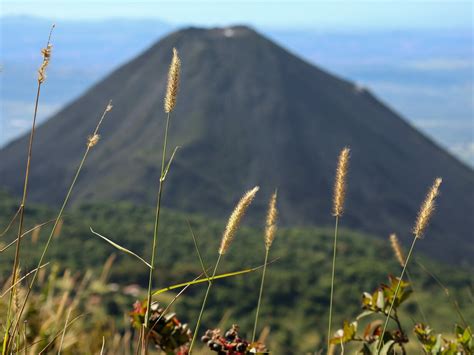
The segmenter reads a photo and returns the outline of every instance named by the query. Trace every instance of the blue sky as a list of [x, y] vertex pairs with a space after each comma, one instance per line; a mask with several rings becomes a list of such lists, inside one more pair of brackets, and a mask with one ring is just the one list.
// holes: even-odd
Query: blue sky
[[28, 15], [62, 19], [99, 19], [119, 17], [134, 18], [156, 18], [171, 23], [185, 23], [201, 25], [223, 25], [231, 23], [241, 23], [284, 28], [368, 29], [381, 28], [385, 29], [412, 28], [461, 28], [472, 27], [473, 17], [473, 2], [469, 1], [397, 0], [399, 1], [379, 0], [357, 1], [339, 0], [323, 1], [319, 0], [301, 1], [272, 1], [268, 0], [252, 1], [243, 0], [195, 1], [174, 0], [170, 1], [149, 0], [145, 1], [106, 0], [99, 1], [85, 0], [38, 0], [34, 1], [20, 0], [3, 0], [1, 6], [3, 15]]

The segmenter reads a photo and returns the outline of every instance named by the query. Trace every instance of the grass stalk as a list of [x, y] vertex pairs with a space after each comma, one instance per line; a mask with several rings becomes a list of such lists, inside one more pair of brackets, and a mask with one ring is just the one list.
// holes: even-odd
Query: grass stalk
[[396, 289], [395, 290], [391, 304], [385, 320], [382, 332], [379, 338], [379, 343], [377, 349], [377, 354], [379, 354], [382, 347], [384, 334], [385, 334], [395, 302], [400, 288], [401, 283], [405, 274], [407, 267], [409, 261], [415, 245], [418, 238], [419, 237], [415, 236], [412, 243], [403, 266], [401, 274], [400, 274]]
[[417, 305], [418, 310], [422, 318], [424, 323], [427, 324], [427, 319], [423, 310], [421, 304], [418, 299], [417, 292], [414, 287], [414, 283], [412, 278], [409, 272], [408, 267], [406, 271], [407, 278], [410, 283], [411, 287], [412, 288], [415, 302]]
[[266, 274], [266, 270], [269, 253], [269, 248], [266, 248], [264, 265], [263, 268], [261, 282], [257, 307], [255, 319], [253, 332], [252, 339], [252, 343], [256, 342], [255, 341], [257, 329], [258, 319], [261, 303], [262, 296], [263, 292], [265, 276]]
[[[12, 272], [12, 286], [9, 299], [7, 313], [7, 320], [4, 339], [3, 343], [2, 354], [4, 354], [6, 350], [6, 346], [9, 342], [9, 336], [12, 319], [12, 308], [13, 296], [15, 292], [15, 286], [17, 279], [17, 271], [20, 259], [21, 241], [21, 237], [23, 232], [24, 218], [24, 212], [27, 199], [30, 167], [32, 158], [33, 149], [33, 145], [36, 129], [36, 124], [39, 102], [41, 91], [41, 87], [44, 81], [44, 77], [42, 79], [38, 78], [33, 117], [28, 146], [27, 157], [24, 179], [22, 198], [18, 212], [19, 218], [17, 237]], [[44, 76], [44, 69], [49, 61], [49, 57], [46, 57], [46, 52], [50, 47], [50, 43], [52, 32], [55, 26], [54, 24], [50, 30], [45, 49], [43, 63], [40, 70], [43, 74], [39, 74]]]
[[194, 347], [195, 341], [199, 332], [200, 325], [207, 301], [208, 295], [209, 295], [213, 280], [216, 274], [221, 258], [223, 254], [219, 253], [211, 278], [211, 280], [209, 281], [207, 289], [204, 297], [200, 312], [196, 325], [192, 340], [189, 349], [189, 355], [191, 355], [193, 347]]
[[331, 278], [330, 304], [329, 310], [328, 329], [327, 338], [328, 348], [329, 350], [330, 344], [331, 334], [332, 322], [333, 302], [334, 290], [335, 270], [336, 264], [337, 244], [338, 230], [339, 216], [336, 215], [335, 220], [333, 251], [332, 269]]
[[151, 267], [149, 271], [149, 278], [147, 296], [147, 305], [146, 312], [144, 320], [144, 326], [148, 328], [148, 321], [150, 313], [152, 294], [152, 288], [155, 263], [156, 250], [158, 239], [159, 224], [161, 208], [162, 197], [164, 184], [165, 162], [167, 146], [168, 133], [169, 129], [170, 118], [170, 114], [168, 111], [167, 115], [165, 131], [164, 135], [162, 157], [161, 170], [159, 182], [159, 186], [157, 200], [155, 216], [154, 229], [152, 248], [151, 259], [150, 263]]
[[417, 261], [416, 262], [426, 273], [432, 277], [444, 292], [448, 298], [451, 302], [464, 327], [468, 327], [468, 324], [462, 314], [461, 310], [457, 301], [451, 294], [448, 288], [442, 283], [440, 279], [425, 267], [421, 262]]
[[[56, 218], [52, 229], [43, 249], [42, 253], [35, 271], [29, 285], [26, 295], [19, 312], [13, 330], [13, 335], [19, 327], [20, 320], [27, 303], [29, 296], [36, 281], [39, 270], [40, 269], [46, 254], [48, 250], [54, 235], [62, 217], [78, 178], [85, 162], [93, 145], [94, 144], [90, 144], [90, 138], [88, 143], [86, 149], [80, 162], [61, 207]], [[112, 109], [111, 102], [109, 102], [102, 115], [91, 137], [98, 137], [99, 129], [106, 115]], [[5, 355], [8, 351], [8, 341], [4, 343], [2, 355]]]

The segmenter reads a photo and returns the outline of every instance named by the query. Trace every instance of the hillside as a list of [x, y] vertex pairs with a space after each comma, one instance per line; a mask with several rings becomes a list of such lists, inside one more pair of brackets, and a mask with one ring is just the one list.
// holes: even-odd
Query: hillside
[[[297, 348], [299, 353], [314, 350], [326, 330], [329, 295], [332, 244], [332, 230], [317, 228], [285, 228], [278, 232], [271, 254], [271, 259], [278, 258], [269, 268], [261, 320], [262, 325], [270, 325], [270, 346], [280, 353], [293, 353]], [[74, 212], [67, 213], [61, 233], [54, 241], [47, 259], [60, 268], [69, 268], [76, 279], [88, 269], [93, 270], [92, 279], [100, 279], [102, 265], [111, 253], [118, 253], [113, 247], [90, 233], [89, 226], [148, 259], [153, 225], [153, 210], [147, 207], [137, 208], [129, 204], [113, 205], [84, 205]], [[374, 290], [379, 283], [386, 282], [388, 273], [398, 273], [400, 269], [393, 256], [387, 240], [379, 241], [344, 229], [340, 236], [338, 266], [336, 280], [335, 324], [341, 324], [343, 319], [348, 319], [358, 312], [362, 292]], [[200, 266], [187, 225], [188, 218], [196, 232], [205, 263], [210, 266], [215, 262], [219, 240], [224, 226], [221, 222], [198, 216], [165, 211], [159, 243], [156, 285], [162, 287], [192, 279], [201, 272]], [[246, 335], [251, 332], [260, 274], [255, 273], [219, 281], [211, 294], [210, 306], [204, 321], [204, 327], [215, 327], [223, 317], [225, 326], [238, 322]], [[452, 332], [452, 326], [458, 319], [445, 294], [431, 278], [414, 262], [410, 272], [416, 283], [416, 296], [429, 320], [430, 324], [439, 331]], [[262, 264], [264, 252], [261, 228], [243, 228], [222, 263], [221, 271], [233, 271]], [[466, 319], [474, 319], [474, 315], [469, 296], [472, 275], [468, 269], [447, 266], [421, 257], [422, 262], [444, 282], [458, 301]], [[123, 286], [137, 283], [144, 287], [147, 282], [147, 269], [131, 256], [119, 254], [111, 270], [111, 281]], [[181, 318], [193, 328], [205, 288], [195, 286], [188, 290], [175, 309]], [[116, 314], [119, 327], [129, 327], [123, 315], [129, 311], [134, 300], [128, 296], [128, 304], [123, 302], [124, 291], [115, 292], [104, 303], [105, 312]], [[51, 226], [43, 228], [38, 242], [33, 244], [25, 239], [22, 268], [28, 271], [36, 265], [38, 254], [50, 230]], [[52, 215], [52, 210], [39, 206], [30, 206], [26, 219], [29, 225], [46, 220]], [[14, 200], [0, 193], [0, 227], [5, 226], [10, 215], [15, 211]], [[421, 320], [413, 296], [405, 308], [404, 325], [408, 331], [412, 326], [411, 317]], [[3, 253], [0, 268], [0, 279], [4, 280], [10, 270], [10, 254]], [[2, 242], [13, 239], [14, 233], [9, 233]], [[170, 296], [166, 294], [162, 301], [169, 301]], [[249, 217], [255, 214], [255, 209], [250, 209]], [[419, 246], [430, 241], [423, 240]], [[415, 257], [420, 260], [418, 252]]]
[[[207, 30], [190, 28], [170, 34], [139, 56], [115, 71], [38, 128], [31, 172], [30, 197], [33, 201], [56, 204], [64, 194], [88, 136], [107, 100], [114, 99], [114, 110], [103, 126], [103, 139], [94, 151], [79, 182], [73, 199], [76, 206], [85, 202], [127, 201], [151, 206], [155, 199], [164, 119], [162, 101], [171, 49], [177, 46], [183, 61], [182, 85], [177, 108], [172, 117], [170, 145], [182, 145], [168, 179], [164, 203], [168, 208], [222, 218], [242, 191], [255, 184], [262, 185], [262, 192], [256, 202], [257, 216], [261, 216], [269, 191], [279, 188], [282, 222], [286, 225], [331, 225], [331, 194], [336, 158], [340, 149], [348, 144], [352, 151], [347, 210], [343, 222], [344, 226], [384, 237], [391, 232], [397, 232], [405, 243], [411, 238], [410, 229], [426, 190], [436, 176], [443, 176], [444, 180], [438, 211], [429, 232], [429, 242], [419, 247], [434, 257], [458, 263], [469, 262], [474, 251], [472, 240], [474, 200], [474, 172], [417, 131], [368, 92], [305, 62], [247, 27]], [[0, 185], [16, 195], [21, 192], [26, 142], [25, 136], [13, 142], [0, 151]]]

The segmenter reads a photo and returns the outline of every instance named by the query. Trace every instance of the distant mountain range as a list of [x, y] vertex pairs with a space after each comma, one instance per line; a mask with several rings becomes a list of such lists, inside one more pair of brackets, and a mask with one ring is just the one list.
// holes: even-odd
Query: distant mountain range
[[[393, 107], [418, 128], [464, 161], [474, 167], [474, 109], [472, 92], [474, 83], [472, 72], [473, 35], [470, 28], [465, 29], [421, 30], [411, 29], [392, 31], [364, 31], [300, 29], [283, 29], [261, 28], [264, 34], [303, 58], [368, 88], [386, 103]], [[66, 20], [56, 21], [56, 29], [53, 38], [54, 45], [53, 60], [48, 72], [49, 80], [44, 89], [39, 115], [41, 121], [52, 115], [114, 69], [147, 48], [156, 40], [178, 26], [155, 20], [124, 18], [104, 21]], [[0, 109], [0, 147], [28, 129], [33, 103], [35, 74], [40, 60], [39, 48], [43, 46], [49, 27], [53, 21], [48, 19], [20, 16], [1, 17], [1, 57], [0, 94], [2, 102]], [[118, 35], [116, 28], [122, 29]]]
[[[154, 204], [164, 123], [163, 99], [172, 47], [177, 47], [183, 60], [182, 84], [177, 107], [172, 116], [170, 146], [182, 145], [172, 168], [165, 192], [165, 206], [180, 210], [224, 217], [244, 190], [256, 184], [261, 185], [262, 191], [255, 205], [262, 218], [269, 193], [278, 187], [282, 223], [289, 225], [313, 224], [328, 225], [332, 223], [331, 210], [332, 185], [337, 156], [341, 148], [348, 145], [352, 151], [346, 214], [342, 222], [344, 226], [376, 234], [384, 238], [391, 232], [398, 232], [404, 242], [411, 238], [410, 229], [427, 189], [437, 175], [444, 178], [438, 210], [429, 231], [429, 242], [420, 243], [420, 248], [441, 259], [458, 262], [469, 261], [474, 249], [472, 242], [474, 199], [474, 173], [411, 126], [367, 91], [350, 82], [338, 78], [304, 61], [247, 27], [238, 26], [224, 29], [189, 28], [168, 35], [139, 56], [115, 71], [38, 128], [31, 171], [30, 199], [55, 205], [62, 199], [85, 144], [85, 140], [95, 126], [97, 118], [109, 98], [114, 99], [114, 109], [103, 125], [103, 138], [92, 153], [73, 198], [73, 203], [126, 200], [141, 204]], [[18, 195], [21, 190], [27, 137], [22, 137], [0, 150], [0, 185]]]

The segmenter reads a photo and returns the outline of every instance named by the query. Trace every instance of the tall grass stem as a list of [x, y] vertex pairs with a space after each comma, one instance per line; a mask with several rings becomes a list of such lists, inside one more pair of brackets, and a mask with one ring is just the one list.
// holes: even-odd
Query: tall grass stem
[[[12, 286], [16, 284], [17, 278], [17, 270], [19, 265], [21, 244], [21, 236], [23, 232], [24, 216], [24, 211], [27, 199], [28, 186], [29, 180], [29, 175], [33, 149], [32, 150], [36, 127], [36, 122], [41, 91], [41, 88], [43, 81], [38, 80], [35, 101], [33, 117], [28, 146], [27, 159], [24, 180], [22, 197], [19, 209], [19, 220], [16, 245], [12, 273]], [[11, 317], [13, 297], [15, 291], [15, 287], [12, 287], [9, 298], [7, 314], [7, 321], [3, 343], [2, 354], [5, 354], [6, 346], [9, 342], [9, 334], [12, 321]], [[50, 31], [45, 49], [50, 48], [50, 43], [52, 32], [55, 26], [54, 24], [50, 30]], [[42, 67], [43, 67], [46, 57], [44, 57]]]
[[406, 271], [407, 278], [410, 283], [411, 287], [412, 288], [415, 302], [417, 305], [418, 310], [422, 318], [424, 323], [427, 324], [427, 319], [418, 298], [417, 293], [414, 286], [414, 282], [409, 272], [408, 267]]
[[204, 312], [207, 301], [208, 296], [212, 285], [213, 279], [215, 277], [221, 258], [223, 254], [219, 253], [218, 256], [212, 275], [205, 294], [200, 312], [196, 325], [196, 326], [191, 343], [189, 349], [189, 355], [191, 355], [197, 336], [198, 335], [202, 317]]
[[[35, 272], [33, 276], [27, 291], [26, 295], [19, 312], [18, 313], [16, 322], [13, 330], [13, 334], [15, 333], [18, 327], [20, 322], [21, 316], [26, 306], [29, 296], [36, 281], [37, 276], [44, 259], [57, 228], [63, 215], [63, 213], [69, 201], [71, 195], [84, 164], [87, 158], [92, 147], [89, 145], [87, 145], [83, 156], [77, 169], [71, 184], [57, 216], [50, 234], [44, 247]], [[102, 123], [108, 111], [110, 111], [109, 106], [111, 107], [110, 101], [108, 105], [104, 111], [94, 131], [93, 136], [97, 134]], [[4, 355], [7, 353], [8, 345], [4, 343], [3, 354]]]
[[329, 314], [328, 327], [328, 331], [327, 335], [328, 339], [327, 341], [329, 350], [331, 335], [332, 320], [333, 304], [334, 288], [335, 272], [336, 260], [337, 248], [338, 226], [339, 221], [339, 217], [340, 216], [336, 215], [335, 220], [334, 237], [333, 252], [332, 269], [331, 280], [330, 303]]
[[159, 224], [161, 207], [162, 196], [164, 184], [165, 161], [166, 155], [168, 134], [170, 119], [170, 114], [168, 111], [167, 116], [163, 144], [162, 159], [158, 193], [155, 216], [154, 230], [152, 248], [151, 259], [150, 263], [151, 267], [149, 271], [149, 279], [147, 295], [147, 305], [146, 312], [144, 320], [144, 326], [148, 328], [148, 320], [150, 313], [152, 294], [152, 287], [155, 264], [155, 260], [156, 250], [158, 239]]
[[377, 349], [377, 354], [379, 354], [382, 347], [384, 334], [385, 334], [395, 302], [400, 288], [401, 283], [406, 271], [407, 267], [409, 261], [415, 245], [418, 238], [418, 236], [415, 236], [412, 243], [403, 266], [402, 271], [400, 275], [390, 307], [386, 317], [381, 335], [379, 337], [379, 343]]
[[261, 303], [262, 296], [263, 292], [265, 276], [266, 274], [266, 270], [269, 253], [270, 248], [266, 248], [264, 265], [263, 267], [262, 276], [259, 294], [259, 298], [258, 300], [256, 313], [253, 332], [252, 339], [252, 343], [255, 342], [256, 335], [257, 329], [258, 319]]

